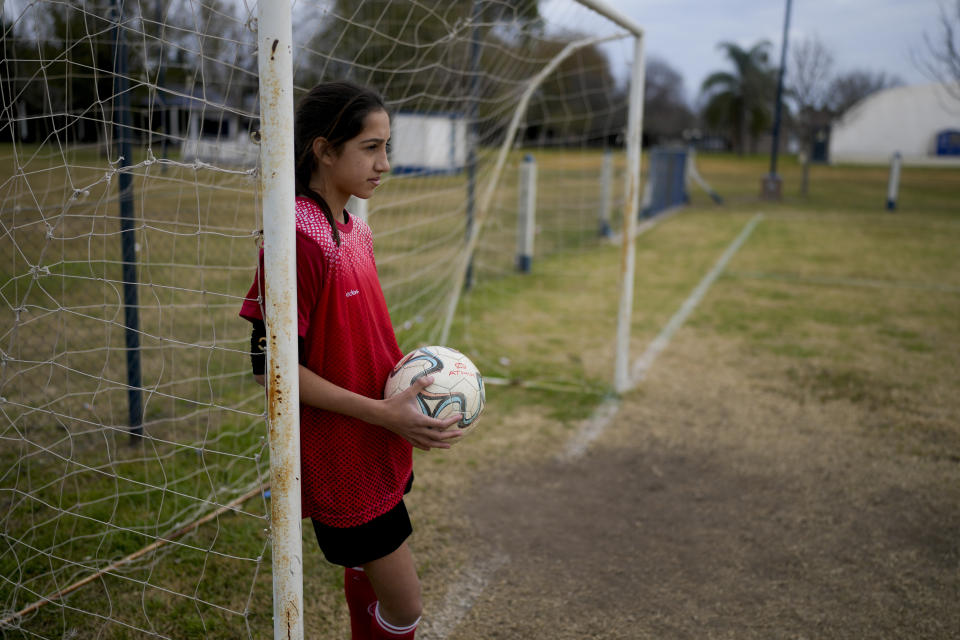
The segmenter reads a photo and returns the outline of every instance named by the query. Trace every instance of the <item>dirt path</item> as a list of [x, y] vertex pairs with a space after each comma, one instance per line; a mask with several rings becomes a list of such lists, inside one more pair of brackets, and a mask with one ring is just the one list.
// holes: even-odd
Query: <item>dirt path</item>
[[[564, 463], [546, 455], [540, 464], [522, 469], [502, 469], [478, 482], [464, 505], [472, 527], [471, 544], [489, 554], [507, 558], [449, 636], [453, 640], [515, 638], [960, 638], [960, 466], [955, 459], [911, 455], [904, 442], [869, 430], [878, 409], [840, 399], [816, 403], [771, 363], [768, 371], [722, 345], [698, 343], [690, 336], [674, 345], [638, 393], [626, 397], [614, 422], [581, 459]], [[711, 367], [702, 366], [704, 354], [711, 353]]]

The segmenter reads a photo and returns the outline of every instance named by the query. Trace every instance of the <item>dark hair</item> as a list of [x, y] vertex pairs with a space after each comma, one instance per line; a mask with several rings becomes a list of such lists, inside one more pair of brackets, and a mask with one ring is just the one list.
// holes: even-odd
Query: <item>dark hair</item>
[[371, 89], [346, 81], [320, 83], [309, 91], [298, 103], [295, 114], [294, 127], [294, 138], [296, 194], [314, 200], [323, 212], [331, 227], [334, 241], [340, 245], [339, 231], [330, 207], [323, 197], [310, 187], [310, 180], [317, 166], [318, 159], [313, 151], [313, 142], [320, 136], [328, 142], [327, 150], [337, 154], [346, 142], [362, 132], [367, 115], [376, 111], [387, 111], [382, 97]]

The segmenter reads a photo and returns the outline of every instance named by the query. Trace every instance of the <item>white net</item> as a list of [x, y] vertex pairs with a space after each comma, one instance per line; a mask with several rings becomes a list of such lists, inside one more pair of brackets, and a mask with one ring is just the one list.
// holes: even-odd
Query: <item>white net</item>
[[[551, 256], [583, 254], [610, 244], [601, 229], [619, 229], [623, 204], [629, 68], [632, 64], [633, 42], [622, 29], [575, 2], [519, 0], [472, 2], [339, 0], [328, 4], [297, 3], [294, 23], [304, 44], [295, 57], [295, 81], [301, 91], [324, 79], [346, 77], [382, 91], [393, 113], [393, 173], [368, 203], [367, 217], [374, 231], [380, 275], [403, 350], [447, 336], [472, 357], [486, 375], [502, 379], [551, 380], [581, 388], [610, 386], [613, 326], [584, 326], [586, 345], [571, 348], [591, 351], [586, 367], [550, 368], [552, 356], [570, 365], [570, 349], [534, 349], [541, 357], [531, 359], [511, 346], [517, 339], [550, 341], [550, 325], [564, 320], [561, 311], [570, 306], [561, 293], [586, 265], [551, 262]], [[515, 318], [496, 318], [497, 298], [532, 285], [511, 278], [525, 258], [535, 265], [535, 276], [564, 279], [564, 286], [543, 285], [559, 293], [540, 312], [553, 315], [545, 323], [518, 325]], [[521, 168], [527, 155], [536, 165], [537, 193], [532, 245], [526, 253], [519, 247]], [[480, 230], [468, 273], [457, 270], [471, 225]], [[604, 277], [612, 287], [611, 309], [601, 311], [603, 322], [615, 320], [617, 273]], [[472, 292], [460, 298], [456, 317], [449, 316], [449, 300], [464, 283]]]
[[[249, 326], [236, 315], [252, 280], [261, 226], [257, 188], [258, 95], [255, 3], [238, 1], [7, 0], [3, 6], [3, 59], [0, 63], [0, 474], [0, 616], [4, 637], [268, 637], [272, 628], [264, 396], [249, 374]], [[623, 199], [623, 144], [631, 47], [619, 29], [572, 1], [442, 2], [438, 0], [335, 1], [294, 3], [296, 95], [323, 79], [349, 78], [382, 91], [393, 113], [394, 170], [365, 209], [374, 233], [381, 278], [403, 349], [438, 340], [452, 321], [451, 339], [489, 375], [558, 382], [581, 388], [610, 388], [615, 299], [583, 326], [583, 344], [551, 347], [550, 323], [565, 322], [569, 302], [548, 292], [558, 281], [596, 285], [590, 257], [612, 249], [599, 231], [604, 223], [616, 230]], [[537, 164], [536, 211], [529, 275], [517, 275], [519, 178], [527, 154]], [[456, 266], [471, 224], [480, 230], [468, 279], [471, 286], [452, 318], [447, 312], [463, 278]], [[537, 280], [538, 297], [524, 320], [498, 318], [499, 302]], [[602, 273], [604, 286], [616, 287], [617, 273]], [[512, 123], [526, 92], [530, 103]]]
[[[258, 101], [249, 7], [184, 2], [118, 4], [103, 1], [6, 3], [4, 9], [0, 182], [2, 241], [0, 344], [2, 350], [0, 480], [3, 544], [0, 550], [0, 605], [5, 619], [49, 598], [54, 602], [7, 621], [26, 637], [118, 637], [125, 634], [176, 638], [230, 628], [223, 636], [245, 636], [253, 621], [269, 618], [270, 581], [265, 498], [256, 490], [252, 499], [235, 501], [268, 479], [262, 389], [253, 383], [244, 362], [249, 340], [236, 316], [257, 250], [257, 199], [252, 165], [204, 156], [204, 144], [257, 149], [248, 139]], [[230, 511], [178, 536], [191, 523], [228, 505]], [[61, 598], [59, 594], [92, 575], [96, 579]], [[141, 556], [110, 566], [143, 549]]]

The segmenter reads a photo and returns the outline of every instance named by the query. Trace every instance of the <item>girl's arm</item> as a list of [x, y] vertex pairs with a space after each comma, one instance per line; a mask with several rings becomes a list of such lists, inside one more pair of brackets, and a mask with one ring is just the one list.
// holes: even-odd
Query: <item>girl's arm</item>
[[419, 449], [448, 448], [452, 445], [447, 441], [462, 435], [462, 431], [449, 428], [461, 419], [460, 413], [440, 420], [423, 415], [415, 406], [415, 395], [433, 382], [432, 377], [428, 376], [419, 379], [405, 391], [389, 399], [377, 400], [352, 392], [328, 381], [301, 364], [299, 368], [300, 398], [301, 403], [314, 407], [350, 416], [387, 429], [403, 438]]

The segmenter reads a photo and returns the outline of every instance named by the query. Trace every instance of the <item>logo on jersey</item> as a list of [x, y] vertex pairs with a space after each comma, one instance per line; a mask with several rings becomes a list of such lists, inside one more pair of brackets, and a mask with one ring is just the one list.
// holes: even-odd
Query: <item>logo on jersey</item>
[[346, 292], [345, 296], [348, 298], [356, 295], [359, 294], [359, 290], [353, 289], [355, 290], [350, 290]]

